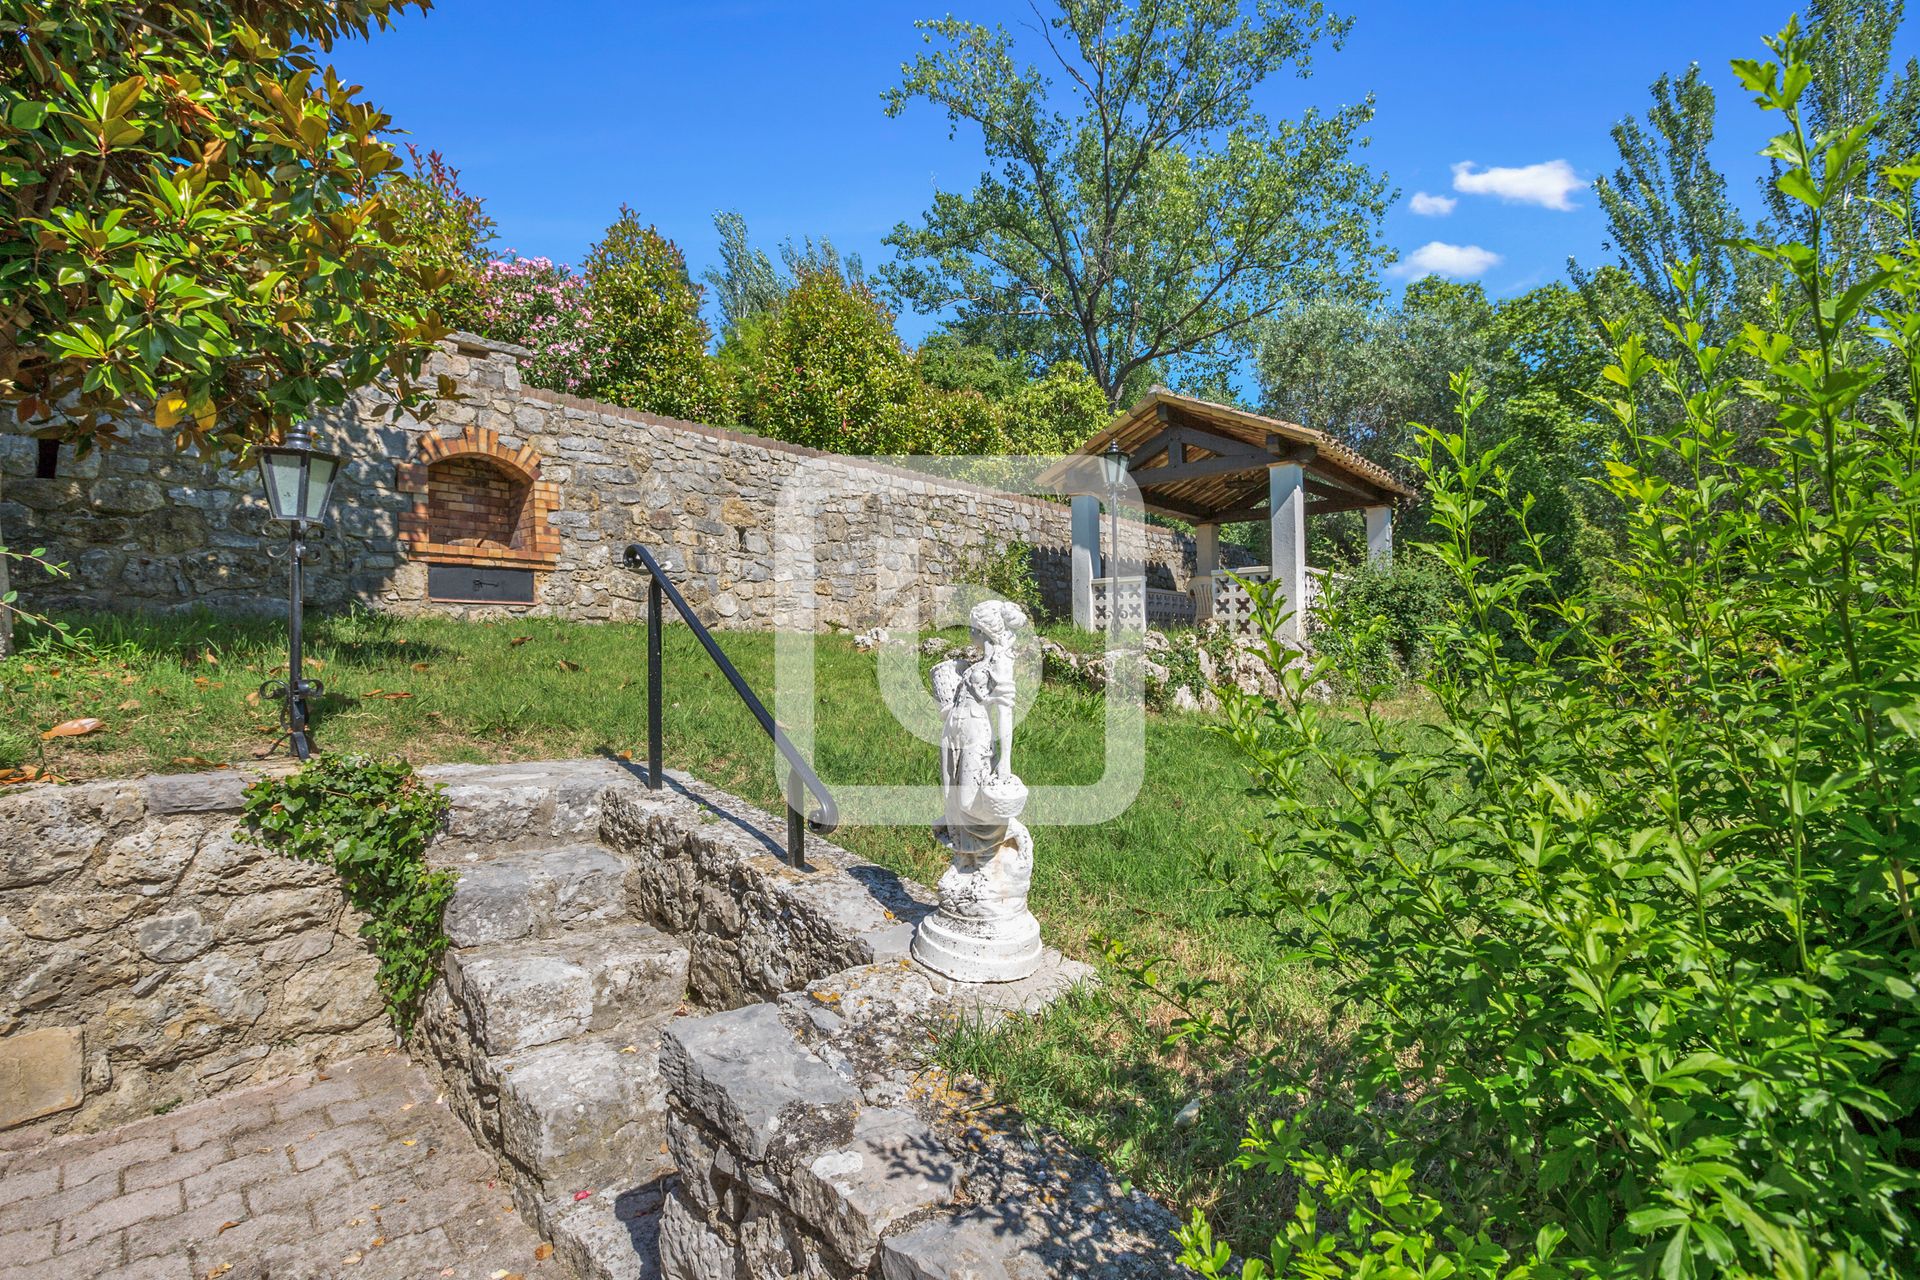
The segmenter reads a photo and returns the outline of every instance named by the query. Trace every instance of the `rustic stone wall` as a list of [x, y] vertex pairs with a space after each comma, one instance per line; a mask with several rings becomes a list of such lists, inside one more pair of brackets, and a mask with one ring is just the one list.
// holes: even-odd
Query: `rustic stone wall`
[[[527, 506], [535, 527], [514, 530], [514, 549], [442, 546], [439, 562], [474, 563], [473, 551], [502, 550], [491, 564], [537, 567], [536, 604], [514, 611], [591, 620], [635, 618], [643, 606], [643, 586], [619, 561], [629, 540], [671, 549], [683, 591], [713, 626], [766, 627], [774, 623], [776, 498], [795, 469], [825, 458], [856, 483], [817, 512], [819, 623], [861, 629], [880, 621], [883, 594], [917, 587], [929, 605], [934, 587], [1017, 539], [1033, 546], [1036, 575], [1051, 610], [1070, 610], [1070, 530], [1066, 505], [1008, 494], [522, 386], [516, 348], [456, 334], [430, 362], [428, 373], [453, 379], [458, 397], [438, 403], [429, 423], [386, 420], [371, 393], [316, 418], [317, 434], [349, 454], [335, 496], [335, 522], [310, 559], [309, 598], [322, 607], [358, 602], [396, 612], [496, 616], [509, 608], [432, 602], [426, 592], [430, 514], [484, 516], [472, 493], [434, 507], [427, 465], [447, 452], [437, 442], [483, 439], [489, 455], [538, 472]], [[115, 448], [83, 457], [61, 445], [52, 477], [42, 476], [40, 441], [0, 432], [0, 540], [46, 548], [73, 571], [65, 581], [20, 574], [25, 602], [46, 607], [280, 609], [285, 586], [279, 534], [268, 526], [258, 475], [179, 455], [152, 426], [130, 420]], [[1194, 565], [1192, 540], [1164, 527], [1142, 525], [1149, 577], [1156, 585], [1184, 588]], [[497, 521], [474, 519], [459, 537], [489, 538]], [[860, 477], [894, 490], [884, 501], [865, 498]], [[910, 556], [877, 550], [886, 538], [906, 538]]]
[[243, 775], [228, 773], [20, 788], [0, 794], [0, 1143], [11, 1146], [59, 1132], [97, 1129], [393, 1041], [373, 979], [377, 964], [357, 937], [359, 918], [347, 909], [330, 870], [273, 854], [235, 839]]

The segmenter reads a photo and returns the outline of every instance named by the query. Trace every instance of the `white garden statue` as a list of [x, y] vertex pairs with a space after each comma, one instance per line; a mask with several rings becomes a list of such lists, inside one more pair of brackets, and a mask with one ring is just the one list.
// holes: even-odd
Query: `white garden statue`
[[939, 907], [918, 925], [912, 946], [913, 957], [939, 974], [963, 982], [1008, 982], [1031, 976], [1039, 967], [1042, 951], [1038, 923], [1026, 906], [1032, 873], [1033, 839], [1018, 817], [1027, 802], [1027, 786], [1011, 771], [1015, 638], [1028, 619], [1016, 605], [996, 600], [975, 605], [969, 619], [974, 641], [983, 655], [975, 661], [952, 657], [935, 665], [930, 676], [943, 719], [940, 761], [945, 819], [934, 827], [934, 836], [953, 852], [952, 862], [939, 881]]

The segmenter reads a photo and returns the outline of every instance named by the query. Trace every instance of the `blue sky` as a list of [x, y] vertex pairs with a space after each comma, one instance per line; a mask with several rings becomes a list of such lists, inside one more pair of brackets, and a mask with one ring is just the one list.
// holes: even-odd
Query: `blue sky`
[[[919, 42], [913, 20], [946, 12], [1011, 26], [1036, 20], [1026, 4], [999, 0], [717, 0], [708, 4], [593, 0], [532, 6], [487, 0], [446, 0], [369, 43], [342, 46], [332, 59], [423, 146], [442, 150], [499, 223], [501, 247], [576, 262], [624, 201], [681, 244], [696, 275], [715, 261], [714, 211], [737, 208], [767, 248], [788, 236], [825, 235], [875, 266], [889, 255], [880, 241], [898, 220], [918, 218], [935, 187], [968, 188], [980, 170], [977, 147], [923, 106], [889, 121], [879, 101]], [[1497, 297], [1564, 277], [1567, 255], [1601, 261], [1605, 226], [1586, 183], [1615, 165], [1609, 125], [1644, 106], [1652, 79], [1699, 61], [1721, 94], [1719, 157], [1739, 199], [1752, 205], [1768, 121], [1733, 84], [1728, 59], [1761, 54], [1760, 36], [1780, 26], [1792, 6], [1739, 0], [1348, 0], [1357, 22], [1343, 52], [1323, 52], [1311, 80], [1271, 80], [1260, 95], [1270, 116], [1355, 101], [1371, 91], [1378, 105], [1368, 157], [1402, 192], [1385, 220], [1386, 240], [1407, 257], [1438, 242], [1417, 260], [1476, 277]], [[1415, 214], [1411, 198], [1420, 192], [1455, 202], [1443, 217]], [[902, 333], [916, 339], [930, 322], [903, 315]], [[1920, 44], [1910, 23], [1900, 56]]]

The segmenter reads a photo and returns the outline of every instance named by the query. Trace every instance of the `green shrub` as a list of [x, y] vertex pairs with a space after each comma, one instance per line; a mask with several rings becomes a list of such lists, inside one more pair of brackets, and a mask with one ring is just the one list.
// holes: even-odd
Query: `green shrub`
[[287, 778], [262, 778], [246, 788], [244, 839], [301, 860], [329, 864], [338, 875], [348, 904], [367, 917], [359, 930], [379, 959], [378, 982], [389, 1013], [402, 1036], [410, 1030], [418, 1003], [438, 974], [439, 956], [448, 944], [440, 922], [456, 878], [450, 873], [427, 868], [425, 848], [446, 814], [447, 803], [439, 788], [422, 783], [405, 761], [346, 755], [323, 757]]
[[[1258, 857], [1211, 865], [1251, 916], [1275, 922], [1275, 944], [1324, 968], [1338, 991], [1330, 1027], [1354, 1052], [1352, 1072], [1330, 1086], [1265, 1062], [1294, 1114], [1248, 1133], [1241, 1167], [1301, 1206], [1295, 1223], [1240, 1274], [1327, 1277], [1871, 1277], [1920, 1275], [1920, 934], [1912, 859], [1920, 833], [1920, 244], [1912, 241], [1860, 286], [1836, 292], [1822, 235], [1824, 202], [1851, 179], [1862, 133], [1807, 138], [1797, 104], [1809, 48], [1792, 28], [1772, 44], [1786, 65], [1735, 64], [1742, 81], [1788, 124], [1771, 145], [1781, 191], [1808, 209], [1809, 244], [1755, 247], [1791, 282], [1775, 329], [1748, 329], [1741, 378], [1687, 317], [1674, 358], [1652, 357], [1642, 334], [1619, 332], [1608, 378], [1625, 449], [1604, 482], [1625, 516], [1625, 545], [1603, 582], [1566, 595], [1499, 457], [1475, 444], [1476, 392], [1457, 378], [1458, 430], [1423, 433], [1436, 553], [1459, 592], [1425, 681], [1441, 712], [1438, 730], [1378, 715], [1379, 683], [1323, 654], [1305, 668], [1270, 644], [1282, 697], [1222, 692], [1230, 726], [1275, 817], [1257, 833]], [[1190, 1266], [1215, 1277], [1239, 1264], [1199, 1218], [1181, 1233]], [[1479, 536], [1488, 520], [1512, 521], [1527, 555], [1490, 566]], [[1340, 674], [1360, 692], [1359, 724], [1308, 696], [1317, 681]], [[1175, 1036], [1233, 1039], [1233, 1016], [1200, 1010], [1177, 1021]], [[1359, 1139], [1338, 1155], [1299, 1136], [1331, 1116]], [[1885, 175], [1910, 221], [1914, 167]], [[1766, 421], [1744, 442], [1734, 423]]]
[[1032, 566], [1033, 549], [1028, 543], [1017, 540], [998, 550], [980, 553], [959, 575], [960, 582], [981, 587], [1021, 607], [1032, 621], [1039, 622], [1045, 617], [1043, 598]]
[[1393, 682], [1425, 673], [1432, 651], [1431, 631], [1445, 620], [1456, 592], [1436, 562], [1416, 548], [1404, 552], [1389, 566], [1367, 564], [1328, 580], [1328, 588], [1315, 605], [1311, 622], [1314, 648], [1332, 659], [1340, 671], [1355, 670], [1368, 682]]

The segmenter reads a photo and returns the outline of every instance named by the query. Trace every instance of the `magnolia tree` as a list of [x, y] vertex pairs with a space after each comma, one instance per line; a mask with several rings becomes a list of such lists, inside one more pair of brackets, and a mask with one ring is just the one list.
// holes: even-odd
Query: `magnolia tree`
[[0, 393], [22, 430], [74, 439], [84, 447], [110, 444], [130, 408], [203, 453], [239, 455], [321, 406], [339, 405], [357, 388], [386, 378], [399, 404], [419, 396], [415, 381], [439, 324], [419, 299], [437, 283], [431, 264], [401, 262], [400, 237], [381, 188], [401, 163], [383, 137], [390, 119], [315, 57], [339, 40], [385, 28], [410, 0], [287, 0], [270, 6], [226, 0], [185, 0], [169, 5], [12, 0], [0, 31]]

